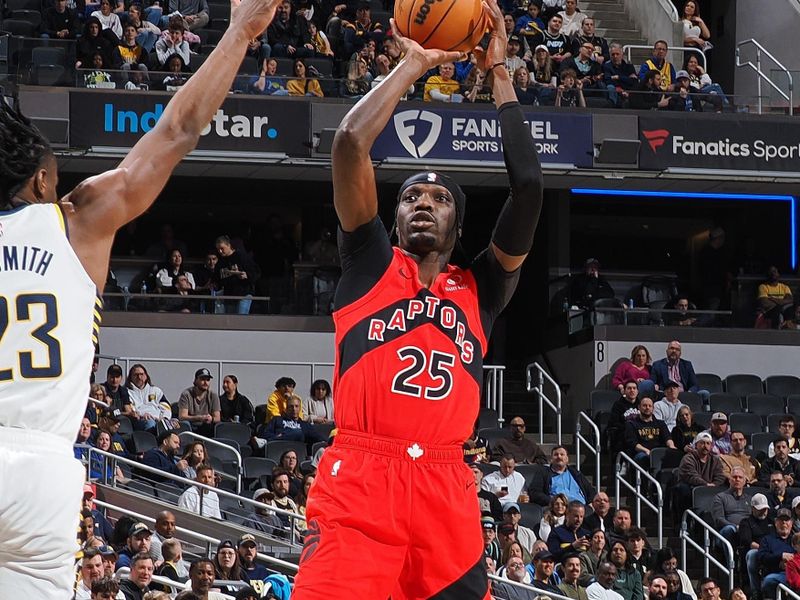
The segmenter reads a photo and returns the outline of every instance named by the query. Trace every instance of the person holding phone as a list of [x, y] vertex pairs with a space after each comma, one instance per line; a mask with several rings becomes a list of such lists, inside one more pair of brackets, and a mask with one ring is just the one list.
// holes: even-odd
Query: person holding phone
[[515, 471], [516, 463], [514, 456], [511, 454], [505, 454], [500, 461], [500, 470], [492, 472], [484, 477], [481, 483], [482, 489], [495, 493], [502, 505], [519, 502], [519, 495], [523, 492], [525, 481], [524, 477], [519, 473]]
[[547, 542], [549, 551], [555, 556], [559, 563], [564, 555], [570, 553], [579, 553], [589, 550], [591, 532], [583, 527], [585, 512], [585, 506], [579, 501], [571, 501], [568, 506], [564, 524], [555, 528], [548, 537]]

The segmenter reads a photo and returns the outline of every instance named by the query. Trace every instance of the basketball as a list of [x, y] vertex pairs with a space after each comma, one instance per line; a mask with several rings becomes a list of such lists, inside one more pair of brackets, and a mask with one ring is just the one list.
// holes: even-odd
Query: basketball
[[424, 48], [466, 52], [472, 50], [482, 38], [488, 27], [488, 19], [484, 13], [480, 0], [396, 0], [394, 14], [395, 25], [401, 34], [416, 41]]

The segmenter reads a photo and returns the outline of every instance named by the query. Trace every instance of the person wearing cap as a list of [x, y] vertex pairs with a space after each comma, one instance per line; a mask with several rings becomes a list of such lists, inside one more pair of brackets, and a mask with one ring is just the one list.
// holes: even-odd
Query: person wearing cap
[[583, 552], [589, 548], [589, 539], [591, 532], [583, 527], [583, 522], [585, 514], [585, 505], [579, 501], [573, 500], [568, 505], [564, 524], [554, 528], [548, 537], [547, 542], [549, 551], [559, 563], [565, 554], [575, 552]]
[[534, 471], [528, 490], [530, 501], [541, 506], [548, 506], [554, 496], [563, 492], [569, 500], [577, 500], [585, 504], [589, 502], [596, 495], [596, 490], [584, 475], [574, 466], [569, 464], [569, 456], [567, 448], [559, 444], [551, 449], [550, 464]]
[[609, 59], [603, 63], [603, 81], [608, 91], [610, 102], [615, 106], [620, 107], [629, 93], [637, 88], [639, 82], [634, 65], [624, 60], [624, 53], [622, 45], [617, 42], [614, 42], [608, 46]]
[[370, 2], [362, 1], [357, 4], [354, 21], [344, 21], [343, 26], [344, 52], [347, 57], [351, 56], [359, 46], [369, 40], [382, 38], [384, 30], [384, 26], [380, 23], [371, 20], [371, 11]]
[[526, 63], [520, 55], [522, 45], [522, 41], [519, 35], [513, 33], [508, 39], [505, 60], [505, 64], [507, 69], [511, 75], [520, 67], [526, 67]]
[[775, 472], [779, 472], [783, 474], [787, 487], [794, 487], [796, 483], [800, 483], [800, 461], [789, 455], [789, 444], [788, 439], [781, 437], [777, 437], [773, 443], [774, 455], [770, 458], [764, 460], [759, 471], [758, 480], [763, 485], [769, 484], [771, 474]]
[[672, 381], [680, 385], [680, 391], [691, 391], [699, 394], [707, 405], [710, 392], [699, 388], [694, 368], [691, 362], [682, 358], [682, 347], [680, 342], [676, 340], [671, 340], [668, 345], [666, 351], [666, 357], [654, 362], [651, 368], [651, 378], [655, 384], [657, 390], [662, 390], [668, 381]]
[[82, 509], [90, 511], [94, 522], [94, 536], [105, 540], [109, 540], [113, 531], [113, 527], [102, 512], [94, 506], [95, 491], [94, 486], [90, 483], [85, 483], [83, 489]]
[[613, 298], [615, 295], [613, 288], [605, 278], [600, 275], [600, 262], [595, 258], [588, 258], [584, 263], [584, 269], [583, 273], [572, 277], [567, 288], [567, 295], [570, 305], [585, 309], [592, 309], [595, 300], [606, 298]]
[[747, 484], [745, 470], [740, 466], [734, 466], [729, 477], [729, 488], [716, 495], [712, 502], [711, 513], [715, 527], [724, 538], [730, 542], [734, 548], [737, 544], [737, 533], [739, 524], [751, 514], [751, 500], [753, 493], [744, 488]]
[[117, 561], [115, 566], [115, 570], [125, 567], [130, 567], [132, 557], [139, 553], [149, 553], [152, 533], [147, 524], [140, 522], [136, 522], [130, 527], [125, 546], [120, 550]]
[[482, 488], [481, 483], [483, 479], [483, 473], [478, 463], [471, 463], [470, 467], [475, 479], [475, 484], [477, 491], [479, 506], [481, 515], [485, 516], [489, 515], [497, 521], [503, 520], [504, 514], [503, 506], [495, 494]]
[[751, 514], [739, 523], [738, 532], [738, 554], [740, 558], [740, 571], [743, 580], [749, 581], [751, 590], [759, 590], [761, 583], [757, 559], [757, 555], [760, 545], [760, 541], [766, 536], [774, 532], [774, 527], [772, 519], [768, 518], [770, 506], [768, 500], [764, 494], [758, 493], [751, 497]]
[[111, 446], [109, 452], [124, 458], [129, 458], [129, 456], [124, 438], [119, 433], [122, 411], [110, 408], [101, 412], [99, 418], [97, 428], [92, 430], [91, 443], [95, 444], [96, 438], [100, 431], [105, 431], [111, 436]]
[[267, 507], [273, 505], [273, 501], [275, 496], [273, 492], [266, 488], [258, 488], [253, 496], [253, 500], [263, 503], [254, 509], [243, 521], [243, 526], [248, 528], [267, 533], [274, 536], [283, 535], [283, 521], [272, 511]]
[[101, 384], [105, 390], [108, 403], [111, 410], [117, 410], [123, 413], [131, 403], [128, 390], [123, 384], [123, 371], [121, 366], [117, 364], [111, 364], [107, 369], [107, 374], [106, 381]]
[[670, 434], [677, 423], [677, 416], [680, 409], [684, 404], [679, 400], [680, 385], [670, 380], [665, 383], [664, 390], [664, 398], [655, 402], [653, 414], [654, 418], [665, 423]]
[[785, 566], [786, 584], [791, 590], [796, 590], [800, 589], [800, 532], [797, 532], [792, 535], [792, 546], [795, 552], [795, 553], [791, 560], [787, 562]]
[[690, 77], [688, 72], [684, 70], [678, 70], [675, 76], [675, 81], [673, 85], [673, 91], [678, 93], [669, 94], [667, 109], [671, 111], [684, 112], [703, 112], [703, 98], [698, 94], [693, 93], [690, 83]]
[[[787, 439], [788, 443], [789, 455], [796, 459], [800, 459], [800, 440], [796, 434], [796, 422], [794, 416], [788, 414], [783, 416], [779, 419], [778, 428], [778, 435]], [[770, 443], [768, 450], [768, 457], [773, 457], [775, 454], [774, 443]]]
[[219, 397], [216, 392], [210, 389], [211, 373], [207, 368], [202, 368], [196, 371], [193, 386], [184, 390], [180, 395], [178, 403], [179, 420], [191, 423], [192, 430], [207, 437], [213, 437], [215, 424], [220, 422], [220, 417], [221, 410]]
[[554, 576], [556, 557], [548, 550], [541, 550], [533, 556], [534, 576], [531, 585], [542, 591], [561, 594], [561, 590], [558, 587], [558, 583]]
[[[179, 455], [180, 447], [180, 439], [175, 431], [163, 431], [157, 439], [157, 447], [147, 450], [142, 457], [142, 464], [176, 476], [185, 477], [184, 472], [188, 468], [188, 463], [185, 459], [176, 460]], [[157, 482], [167, 481], [168, 478], [146, 471], [142, 471], [137, 475], [141, 478]]]
[[264, 590], [264, 580], [269, 575], [269, 571], [262, 565], [256, 562], [258, 549], [255, 536], [251, 534], [243, 534], [239, 539], [237, 543], [237, 548], [240, 564], [244, 574], [243, 578], [258, 594], [259, 599]]
[[[216, 554], [214, 558], [214, 563], [216, 575], [216, 579], [231, 581], [245, 581], [245, 575], [241, 567], [239, 560], [239, 555], [233, 542], [229, 540], [224, 540], [218, 545]], [[235, 593], [236, 588], [228, 586], [220, 586], [220, 591], [229, 595]]]
[[691, 507], [692, 497], [692, 489], [699, 486], [722, 486], [726, 481], [721, 460], [711, 452], [713, 441], [710, 433], [702, 432], [695, 437], [694, 449], [683, 456], [678, 468], [678, 483], [674, 489], [673, 511], [678, 523], [685, 509]]
[[737, 466], [741, 467], [745, 473], [746, 482], [749, 486], [758, 482], [758, 475], [761, 465], [757, 460], [746, 453], [747, 442], [747, 438], [743, 432], [735, 430], [731, 432], [731, 452], [726, 455], [720, 455], [723, 465], [723, 470], [726, 476], [730, 479], [732, 469]]
[[618, 575], [617, 568], [612, 562], [603, 562], [598, 566], [597, 578], [595, 582], [591, 584], [586, 588], [588, 600], [624, 600], [622, 595], [617, 592], [613, 589]]
[[483, 554], [491, 558], [498, 564], [501, 558], [501, 550], [497, 536], [497, 524], [491, 516], [485, 516], [480, 518], [480, 523], [482, 532], [483, 546]]
[[518, 505], [516, 502], [510, 502], [503, 506], [503, 523], [512, 526], [514, 530], [514, 536], [523, 548], [533, 557], [533, 546], [536, 542], [536, 534], [532, 531], [534, 530], [519, 524], [523, 517]]
[[465, 463], [469, 465], [489, 462], [490, 454], [490, 449], [488, 441], [479, 434], [480, 426], [479, 421], [476, 421], [472, 434], [465, 442], [463, 446]]
[[785, 565], [794, 558], [795, 550], [792, 544], [792, 513], [790, 509], [782, 508], [777, 511], [774, 524], [775, 532], [765, 536], [760, 543], [757, 555], [757, 563], [765, 575], [762, 580], [760, 590], [763, 598], [775, 598], [775, 592], [779, 583], [786, 584]]

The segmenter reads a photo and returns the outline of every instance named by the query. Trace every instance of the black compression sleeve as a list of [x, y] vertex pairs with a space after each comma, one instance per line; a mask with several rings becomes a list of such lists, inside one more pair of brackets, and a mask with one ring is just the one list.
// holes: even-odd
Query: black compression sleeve
[[534, 234], [541, 211], [543, 183], [540, 163], [530, 130], [525, 124], [522, 110], [518, 102], [509, 102], [502, 105], [498, 111], [501, 128], [504, 158], [511, 185], [509, 196], [496, 223], [492, 238], [493, 243], [502, 251], [511, 256], [520, 256], [528, 253], [532, 246]]

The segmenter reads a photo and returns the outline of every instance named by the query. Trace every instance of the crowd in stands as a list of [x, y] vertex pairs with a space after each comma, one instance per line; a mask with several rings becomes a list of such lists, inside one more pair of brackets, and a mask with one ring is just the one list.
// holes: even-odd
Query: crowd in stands
[[[580, 8], [578, 0], [507, 0], [502, 2], [508, 39], [506, 66], [513, 78], [520, 103], [570, 107], [590, 105], [680, 111], [722, 110], [728, 101], [719, 85], [714, 83], [690, 52], [679, 70], [667, 60], [668, 43], [661, 40], [654, 42], [653, 55], [638, 68], [624, 60], [622, 45], [597, 35], [594, 17]], [[44, 3], [41, 18], [34, 19], [39, 36], [77, 41], [75, 67], [81, 70], [85, 86], [176, 90], [202, 62], [228, 24], [227, 6], [204, 0], [169, 0], [166, 6], [150, 0], [128, 2], [104, 0], [97, 4], [74, 0], [56, 0]], [[401, 57], [388, 25], [394, 2], [306, 0], [286, 0], [278, 9], [274, 22], [259, 36], [252, 40], [233, 91], [264, 95], [360, 98], [398, 63]], [[409, 97], [438, 102], [492, 102], [491, 87], [485, 84], [489, 74], [480, 71], [472, 54], [457, 64], [449, 63], [427, 73], [409, 92]], [[688, 0], [683, 8], [684, 44], [700, 53], [711, 51], [710, 31], [701, 17], [697, 0]]]

